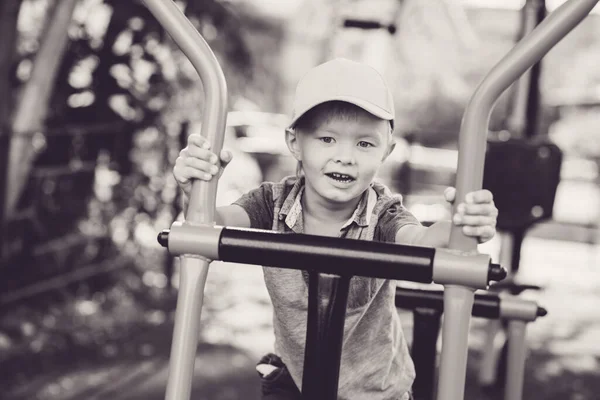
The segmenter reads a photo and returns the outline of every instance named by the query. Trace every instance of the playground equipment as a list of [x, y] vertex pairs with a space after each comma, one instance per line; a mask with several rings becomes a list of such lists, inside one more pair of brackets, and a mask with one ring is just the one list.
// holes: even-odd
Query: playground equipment
[[[437, 351], [436, 344], [438, 337], [441, 316], [443, 311], [443, 292], [439, 289], [413, 289], [399, 286], [396, 291], [396, 307], [413, 311], [413, 336], [411, 354], [415, 364], [416, 378], [413, 387], [413, 394], [416, 400], [430, 400], [434, 398], [435, 388], [435, 368]], [[476, 293], [473, 305], [472, 316], [507, 322], [511, 336], [507, 358], [506, 384], [504, 390], [504, 399], [509, 400], [520, 400], [522, 396], [523, 380], [526, 355], [526, 324], [546, 315], [547, 311], [532, 301], [524, 300], [514, 296], [503, 296], [493, 293]]]
[[[351, 276], [356, 275], [444, 284], [444, 322], [442, 332], [442, 349], [437, 399], [458, 400], [463, 398], [466, 368], [468, 327], [476, 289], [486, 288], [489, 282], [504, 279], [506, 271], [499, 266], [492, 264], [488, 256], [477, 254], [475, 239], [464, 236], [459, 227], [453, 227], [450, 236], [450, 251], [380, 243], [348, 241], [343, 239], [318, 237], [307, 235], [283, 235], [265, 231], [214, 226], [216, 181], [194, 183], [185, 222], [173, 224], [171, 230], [159, 233], [159, 242], [173, 254], [181, 256], [181, 275], [166, 397], [170, 400], [189, 400], [203, 297], [203, 290], [210, 262], [217, 259], [285, 268], [310, 269], [309, 308], [305, 373], [313, 374], [312, 366], [321, 354], [312, 352], [322, 338], [340, 344], [339, 323], [343, 321], [342, 313]], [[570, 0], [552, 14], [535, 30], [523, 40], [493, 69], [476, 90], [465, 112], [460, 133], [456, 204], [464, 201], [466, 193], [481, 188], [488, 122], [491, 110], [498, 96], [514, 81], [545, 54], [589, 13], [599, 0]], [[202, 131], [216, 153], [221, 150], [226, 113], [226, 84], [216, 58], [206, 43], [179, 9], [171, 0], [144, 0], [147, 6], [191, 61], [203, 81], [206, 98]], [[325, 311], [324, 319], [329, 327], [314, 318], [314, 293], [318, 286], [318, 273], [338, 275], [333, 307]], [[305, 379], [309, 387], [303, 387], [303, 398], [336, 399], [338, 371], [334, 371], [322, 381]], [[339, 366], [339, 348], [327, 353], [330, 365]]]
[[[560, 148], [550, 141], [547, 135], [547, 126], [540, 123], [541, 105], [539, 88], [541, 72], [541, 62], [537, 62], [513, 84], [510, 113], [506, 122], [506, 129], [494, 135], [489, 136], [485, 165], [483, 187], [495, 193], [495, 203], [499, 210], [497, 225], [498, 233], [501, 240], [501, 248], [499, 262], [509, 270], [508, 279], [493, 287], [493, 291], [518, 295], [526, 290], [540, 290], [539, 286], [523, 283], [518, 280], [518, 273], [522, 243], [527, 231], [535, 224], [552, 217], [554, 201], [560, 178], [562, 155]], [[504, 383], [504, 375], [511, 372], [504, 368], [507, 351], [512, 339], [510, 331], [503, 320], [497, 319], [488, 321], [485, 328], [486, 336], [479, 368], [479, 383], [486, 388], [501, 387]], [[521, 26], [520, 39], [532, 32], [546, 17], [546, 0], [527, 0], [521, 11]]]

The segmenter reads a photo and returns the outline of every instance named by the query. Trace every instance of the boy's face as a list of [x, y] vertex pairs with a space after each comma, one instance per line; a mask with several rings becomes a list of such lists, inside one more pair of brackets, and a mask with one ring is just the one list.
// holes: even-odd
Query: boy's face
[[304, 131], [288, 134], [287, 139], [290, 149], [297, 160], [302, 161], [303, 170], [305, 174], [306, 190], [313, 192], [323, 200], [334, 203], [344, 203], [353, 201], [368, 188], [382, 163], [389, 154], [393, 148], [393, 141], [390, 134], [390, 126], [388, 121], [377, 118], [366, 112], [359, 112], [355, 118], [331, 118], [327, 119], [311, 132]]

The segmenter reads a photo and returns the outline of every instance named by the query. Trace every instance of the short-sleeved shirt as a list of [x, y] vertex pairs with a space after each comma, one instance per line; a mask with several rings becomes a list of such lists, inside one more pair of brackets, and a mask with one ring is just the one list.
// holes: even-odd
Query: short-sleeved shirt
[[[398, 400], [407, 399], [415, 376], [414, 366], [402, 331], [399, 317], [395, 305], [395, 281], [354, 276], [351, 281], [348, 299], [341, 362], [338, 395], [339, 399]], [[282, 358], [297, 386], [301, 389], [308, 307], [308, 288], [305, 273], [298, 270], [264, 267], [263, 271], [266, 285], [273, 305], [273, 319], [275, 338], [275, 352]], [[302, 197], [304, 190], [304, 178], [288, 177], [277, 183], [266, 182], [256, 189], [244, 195], [234, 203], [244, 208], [250, 219], [252, 228], [287, 233], [303, 233]], [[363, 194], [353, 215], [341, 229], [339, 236], [352, 239], [394, 242], [397, 230], [408, 224], [419, 224], [418, 220], [403, 206], [401, 196], [392, 194], [390, 190], [382, 184], [374, 182]]]

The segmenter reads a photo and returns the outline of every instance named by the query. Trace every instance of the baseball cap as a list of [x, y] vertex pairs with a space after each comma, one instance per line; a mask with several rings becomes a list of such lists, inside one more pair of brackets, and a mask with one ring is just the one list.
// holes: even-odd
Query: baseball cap
[[375, 69], [369, 65], [342, 58], [337, 58], [312, 68], [302, 77], [297, 86], [295, 95], [292, 121], [289, 126], [293, 127], [299, 118], [315, 106], [330, 101], [343, 101], [353, 104], [382, 119], [389, 120], [393, 129], [395, 115], [393, 97], [382, 75]]

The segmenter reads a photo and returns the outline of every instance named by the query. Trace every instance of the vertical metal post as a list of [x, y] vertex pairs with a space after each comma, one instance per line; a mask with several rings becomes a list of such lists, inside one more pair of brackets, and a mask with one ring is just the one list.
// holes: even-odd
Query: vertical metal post
[[[175, 257], [173, 257], [167, 253], [164, 266], [164, 271], [167, 281], [167, 285], [166, 289], [170, 294], [173, 290], [173, 278], [175, 267]], [[190, 124], [189, 121], [183, 121], [181, 125], [178, 137], [178, 142], [179, 148], [184, 148], [187, 144], [187, 139], [189, 135], [189, 128]], [[177, 218], [183, 210], [182, 206], [183, 202], [181, 190], [177, 192], [173, 201], [172, 208], [174, 217]]]
[[[507, 123], [509, 129], [512, 137], [524, 138], [532, 136], [535, 132], [537, 125], [537, 120], [539, 105], [539, 92], [540, 62], [537, 62], [513, 84], [514, 90], [511, 97], [512, 103], [510, 114]], [[534, 30], [544, 18], [546, 13], [545, 0], [527, 0], [521, 11], [521, 29], [517, 40], [521, 40]]]
[[6, 214], [6, 203], [8, 187], [8, 175], [9, 153], [11, 138], [10, 131], [6, 128], [0, 127], [0, 265], [4, 257], [4, 240], [6, 232], [6, 224], [8, 217]]
[[[338, 396], [338, 389], [347, 302], [351, 276], [328, 277], [330, 285], [322, 285], [320, 274], [313, 272], [309, 272], [309, 297], [305, 355], [302, 388], [302, 398], [308, 400], [316, 399], [329, 400], [336, 400]], [[328, 300], [324, 305], [323, 300]]]
[[437, 348], [437, 341], [439, 335], [442, 311], [428, 308], [416, 308], [413, 312], [413, 339], [411, 349], [411, 357], [414, 361], [416, 376], [413, 386], [413, 394], [416, 400], [434, 400], [435, 387]]
[[[537, 61], [531, 68], [529, 74], [530, 76], [528, 90], [528, 99], [526, 107], [526, 122], [524, 132], [525, 137], [531, 138], [540, 133], [541, 94], [540, 87], [540, 82], [542, 71], [542, 63]], [[546, 0], [529, 0], [529, 6], [526, 10], [525, 18], [532, 21], [534, 26], [539, 25], [546, 16]]]
[[319, 398], [326, 399], [337, 400], [338, 394], [340, 367], [343, 343], [346, 311], [351, 277], [347, 276], [333, 277], [332, 288], [329, 298], [329, 303], [325, 315], [325, 322], [326, 320], [324, 341], [325, 353], [325, 386], [323, 390], [323, 395]]
[[442, 350], [438, 383], [437, 400], [462, 400], [464, 396], [464, 387], [466, 379], [466, 370], [468, 351], [468, 339], [471, 313], [474, 300], [474, 289], [460, 286], [446, 285], [444, 289], [444, 319], [442, 327]]
[[[219, 154], [223, 144], [227, 112], [227, 89], [223, 72], [215, 56], [209, 46], [178, 7], [172, 0], [144, 0], [147, 7], [188, 58], [200, 76], [206, 100], [203, 112], [202, 134], [207, 138], [213, 152]], [[166, 400], [188, 400], [190, 397], [200, 324], [204, 288], [210, 260], [196, 256], [186, 255], [181, 257], [181, 274], [169, 368], [169, 375], [166, 393]], [[214, 224], [217, 183], [217, 179], [207, 182], [196, 181], [193, 185], [186, 217], [186, 224]]]
[[[569, 0], [551, 14], [533, 31], [522, 40], [489, 72], [473, 94], [463, 116], [459, 138], [459, 150], [455, 206], [465, 201], [466, 194], [482, 187], [486, 141], [490, 116], [494, 105], [502, 93], [528, 69], [542, 58], [548, 51], [585, 18], [598, 2], [598, 0]], [[463, 400], [467, 354], [468, 350], [467, 341], [471, 310], [474, 297], [474, 289], [460, 286], [446, 286], [444, 295], [445, 305], [444, 315], [442, 355], [437, 400]], [[459, 226], [453, 226], [450, 235], [449, 248], [468, 253], [477, 251], [477, 239], [465, 236]]]
[[314, 398], [318, 398], [318, 392], [320, 387], [322, 387], [322, 376], [318, 356], [321, 352], [323, 326], [320, 312], [320, 284], [319, 273], [309, 270], [307, 324], [302, 386], [302, 395], [304, 399]]
[[525, 367], [525, 361], [527, 353], [526, 338], [526, 328], [527, 322], [520, 320], [510, 320], [508, 323], [508, 332], [509, 336], [508, 345], [507, 368], [506, 383], [505, 387], [504, 400], [522, 400]]
[[506, 337], [503, 330], [502, 321], [498, 319], [491, 320], [487, 321], [486, 320], [484, 345], [481, 351], [482, 355], [479, 365], [478, 379], [481, 386], [492, 386], [496, 381], [498, 363], [503, 346], [506, 341]]

